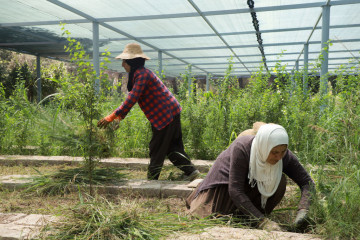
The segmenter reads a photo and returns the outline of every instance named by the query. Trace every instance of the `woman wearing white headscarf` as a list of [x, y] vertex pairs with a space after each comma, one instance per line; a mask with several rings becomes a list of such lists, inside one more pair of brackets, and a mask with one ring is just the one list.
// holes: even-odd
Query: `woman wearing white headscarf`
[[259, 227], [269, 230], [280, 230], [279, 225], [264, 216], [269, 215], [283, 197], [286, 189], [286, 179], [285, 174], [295, 182], [300, 188], [302, 194], [298, 208], [298, 213], [296, 218], [294, 224], [298, 226], [304, 222], [310, 203], [310, 189], [314, 186], [314, 182], [293, 153], [287, 149], [288, 145], [288, 135], [286, 131], [282, 126], [275, 124], [266, 124], [260, 127], [256, 136], [243, 136], [239, 137], [224, 151], [220, 154], [204, 180], [187, 199], [186, 202], [190, 213], [201, 217], [205, 217], [214, 213], [225, 215], [232, 214], [239, 216], [247, 216], [258, 221]]

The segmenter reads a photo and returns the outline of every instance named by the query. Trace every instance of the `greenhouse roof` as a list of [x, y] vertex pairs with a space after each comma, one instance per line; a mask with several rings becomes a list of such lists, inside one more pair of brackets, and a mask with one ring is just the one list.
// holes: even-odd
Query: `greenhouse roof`
[[[315, 1], [311, 0], [256, 0], [252, 1], [226, 0], [94, 0], [0, 0], [0, 47], [3, 48], [50, 58], [66, 59], [67, 55], [64, 51], [65, 38], [62, 34], [60, 22], [66, 23], [66, 29], [70, 32], [72, 37], [82, 42], [88, 52], [93, 56], [109, 51], [114, 58], [123, 50], [125, 45], [131, 42], [139, 42], [150, 59], [146, 66], [154, 70], [163, 69], [165, 74], [175, 76], [184, 72], [187, 66], [191, 65], [192, 73], [198, 75], [223, 75], [229, 64], [229, 58], [233, 55], [233, 74], [240, 76], [248, 76], [262, 65], [264, 70], [272, 71], [279, 61], [290, 71], [297, 68], [304, 68], [304, 48], [307, 53], [309, 65], [315, 64], [320, 54], [323, 43], [330, 39], [332, 44], [329, 48], [328, 59], [328, 70], [332, 71], [342, 65], [351, 66], [353, 61], [358, 61], [360, 48], [360, 0]], [[113, 59], [108, 68], [123, 72], [120, 60]], [[323, 12], [328, 5], [328, 36], [325, 30]]]

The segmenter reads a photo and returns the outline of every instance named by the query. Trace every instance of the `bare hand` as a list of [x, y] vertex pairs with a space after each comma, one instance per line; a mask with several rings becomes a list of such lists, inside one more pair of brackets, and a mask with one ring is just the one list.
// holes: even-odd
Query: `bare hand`
[[105, 128], [109, 125], [107, 124], [111, 123], [104, 118], [100, 120], [99, 120], [97, 124], [97, 127], [102, 128], [106, 129]]

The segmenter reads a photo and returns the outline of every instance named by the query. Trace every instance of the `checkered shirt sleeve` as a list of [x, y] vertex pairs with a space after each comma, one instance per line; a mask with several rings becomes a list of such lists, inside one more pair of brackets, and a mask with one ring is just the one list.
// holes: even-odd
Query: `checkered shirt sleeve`
[[131, 109], [136, 102], [137, 102], [147, 118], [156, 129], [160, 130], [167, 126], [169, 123], [173, 121], [173, 117], [181, 113], [181, 107], [179, 103], [173, 95], [158, 77], [151, 71], [145, 68], [140, 68], [134, 74], [134, 84], [132, 90], [128, 94], [126, 99], [121, 106], [114, 111], [115, 115], [119, 116], [123, 119]]

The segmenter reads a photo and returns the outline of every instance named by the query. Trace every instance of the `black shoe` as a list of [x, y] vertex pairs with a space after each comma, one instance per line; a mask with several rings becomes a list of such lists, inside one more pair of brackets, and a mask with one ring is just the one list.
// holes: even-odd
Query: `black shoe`
[[201, 173], [197, 170], [193, 171], [190, 175], [184, 175], [181, 180], [184, 181], [192, 181], [196, 179], [200, 174]]

